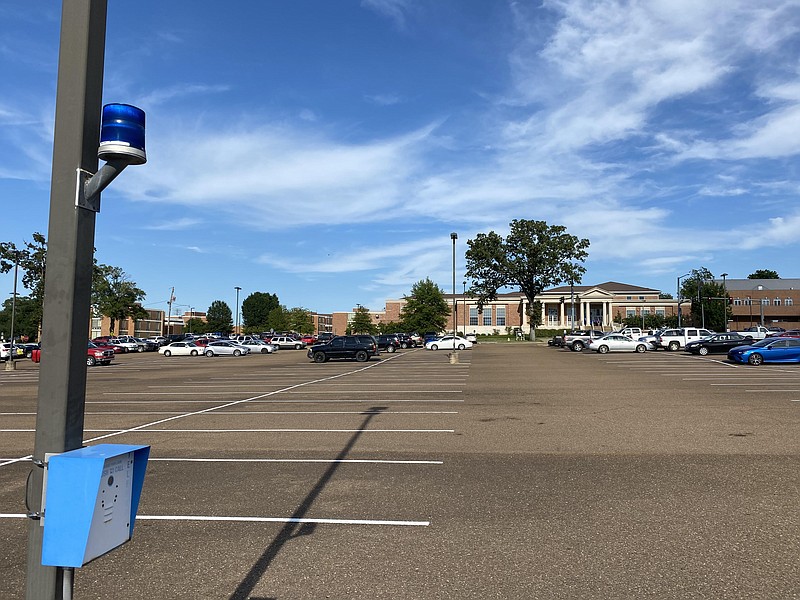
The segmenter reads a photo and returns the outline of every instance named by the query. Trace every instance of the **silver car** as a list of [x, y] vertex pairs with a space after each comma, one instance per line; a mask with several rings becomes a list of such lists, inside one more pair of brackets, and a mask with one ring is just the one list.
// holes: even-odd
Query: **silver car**
[[205, 349], [204, 353], [207, 357], [227, 355], [238, 356], [250, 354], [250, 349], [231, 341], [220, 340], [222, 341], [217, 341], [209, 342]]

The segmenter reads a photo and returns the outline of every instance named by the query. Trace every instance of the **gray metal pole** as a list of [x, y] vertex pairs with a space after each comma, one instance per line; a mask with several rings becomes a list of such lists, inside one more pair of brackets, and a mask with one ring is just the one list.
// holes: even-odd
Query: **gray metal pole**
[[13, 288], [12, 305], [10, 329], [10, 341], [9, 356], [6, 365], [6, 370], [15, 370], [16, 366], [15, 359], [15, 349], [14, 345], [15, 327], [15, 314], [17, 294], [18, 265], [19, 263], [19, 250], [15, 254], [14, 281]]
[[[82, 446], [86, 381], [86, 347], [89, 327], [95, 219], [95, 212], [75, 207], [79, 168], [94, 173], [98, 165], [97, 152], [100, 130], [107, 8], [107, 0], [63, 0], [55, 124], [42, 337], [42, 361], [40, 367], [34, 460], [44, 461], [45, 453], [68, 451]], [[26, 600], [62, 599], [64, 595], [64, 569], [42, 566], [41, 561], [43, 532], [40, 521], [30, 520], [29, 527], [26, 584]], [[31, 511], [40, 513], [43, 469], [34, 467], [28, 491]]]

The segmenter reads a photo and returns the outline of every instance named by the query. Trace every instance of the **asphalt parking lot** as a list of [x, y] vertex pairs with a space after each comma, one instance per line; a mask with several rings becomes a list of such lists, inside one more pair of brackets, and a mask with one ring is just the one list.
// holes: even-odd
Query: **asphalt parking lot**
[[[367, 362], [310, 363], [302, 351], [236, 358], [163, 357], [152, 353], [119, 356], [113, 365], [88, 370], [85, 442], [142, 443], [153, 446], [133, 541], [76, 572], [76, 599], [226, 598], [235, 599], [398, 598], [800, 598], [800, 367], [793, 365], [735, 366], [718, 357], [693, 357], [679, 353], [611, 354], [579, 353], [533, 344], [480, 344], [451, 365], [445, 352], [404, 351]], [[15, 372], [0, 371], [0, 598], [24, 597], [26, 526], [23, 498], [33, 441], [38, 367], [26, 361]]]

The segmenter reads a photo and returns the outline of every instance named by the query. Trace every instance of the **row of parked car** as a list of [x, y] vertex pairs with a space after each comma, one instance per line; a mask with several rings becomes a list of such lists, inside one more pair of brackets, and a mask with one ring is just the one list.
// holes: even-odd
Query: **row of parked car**
[[762, 339], [755, 339], [745, 332], [732, 332], [716, 333], [706, 329], [693, 327], [660, 329], [645, 335], [635, 335], [643, 333], [635, 328], [629, 328], [610, 333], [594, 330], [574, 331], [562, 336], [556, 336], [549, 341], [549, 345], [566, 347], [573, 351], [588, 349], [603, 353], [614, 351], [631, 351], [640, 353], [662, 349], [669, 351], [676, 351], [682, 349], [687, 352], [704, 356], [710, 354], [725, 354], [733, 362], [757, 365], [764, 363], [800, 363], [800, 330], [774, 331]]

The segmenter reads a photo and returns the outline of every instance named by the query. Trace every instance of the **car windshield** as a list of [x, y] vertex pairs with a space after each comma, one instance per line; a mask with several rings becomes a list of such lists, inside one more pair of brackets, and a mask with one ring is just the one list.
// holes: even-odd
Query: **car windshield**
[[764, 338], [766, 339], [759, 340], [751, 344], [751, 346], [758, 347], [763, 347], [767, 346], [775, 341], [775, 339], [773, 338]]

